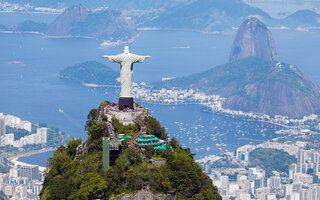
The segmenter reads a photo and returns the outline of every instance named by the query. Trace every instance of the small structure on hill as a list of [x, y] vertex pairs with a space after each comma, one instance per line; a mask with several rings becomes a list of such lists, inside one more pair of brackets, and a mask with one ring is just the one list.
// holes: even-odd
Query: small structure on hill
[[166, 144], [166, 141], [160, 139], [153, 135], [141, 135], [143, 136], [139, 136], [134, 142], [140, 147], [138, 148], [145, 148], [150, 146], [153, 147], [161, 146]]
[[109, 121], [111, 121], [112, 118], [115, 118], [125, 125], [131, 124], [135, 123], [136, 119], [140, 117], [144, 117], [148, 115], [148, 109], [142, 106], [140, 106], [136, 104], [133, 105], [133, 109], [129, 109], [129, 108], [121, 110], [118, 104], [110, 104], [108, 105], [103, 105], [99, 107], [99, 119], [102, 120], [102, 115], [103, 115], [107, 116]]

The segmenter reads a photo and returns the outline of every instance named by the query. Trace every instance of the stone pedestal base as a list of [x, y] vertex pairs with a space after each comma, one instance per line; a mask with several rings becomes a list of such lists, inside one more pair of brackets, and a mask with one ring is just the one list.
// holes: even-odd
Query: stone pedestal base
[[132, 109], [134, 108], [133, 103], [133, 97], [120, 97], [118, 103], [120, 111], [121, 110], [128, 109]]

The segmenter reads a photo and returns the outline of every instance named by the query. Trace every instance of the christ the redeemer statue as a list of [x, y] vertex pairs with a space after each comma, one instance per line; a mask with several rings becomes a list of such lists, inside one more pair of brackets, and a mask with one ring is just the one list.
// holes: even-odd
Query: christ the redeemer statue
[[141, 63], [143, 62], [145, 58], [151, 58], [151, 56], [143, 56], [132, 54], [129, 51], [129, 47], [125, 45], [124, 49], [124, 53], [113, 56], [110, 56], [104, 55], [103, 58], [108, 58], [110, 62], [119, 63], [121, 64], [120, 74], [121, 90], [121, 94], [119, 100], [119, 106], [120, 110], [124, 110], [122, 109], [127, 108], [133, 109], [133, 98], [131, 92], [131, 86], [133, 70], [133, 64], [136, 63]]

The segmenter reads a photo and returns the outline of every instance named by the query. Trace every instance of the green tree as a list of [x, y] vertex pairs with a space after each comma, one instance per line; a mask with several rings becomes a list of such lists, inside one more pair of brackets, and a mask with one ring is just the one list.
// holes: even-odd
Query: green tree
[[106, 136], [106, 126], [104, 122], [97, 122], [96, 124], [91, 126], [87, 131], [88, 135], [88, 139], [87, 142], [89, 149], [89, 151], [94, 151], [98, 150], [98, 151], [102, 150], [102, 137], [105, 136]]
[[67, 148], [66, 150], [67, 154], [73, 158], [74, 158], [77, 151], [77, 147], [82, 144], [82, 139], [76, 139], [69, 141], [67, 144]]
[[192, 198], [194, 194], [200, 193], [198, 196], [201, 194], [207, 199], [222, 199], [218, 193], [216, 188], [212, 185], [212, 181], [207, 175], [202, 172], [201, 168], [188, 154], [181, 152], [172, 152], [166, 160], [166, 164], [162, 166], [165, 168], [165, 175], [168, 177], [173, 188], [176, 188], [178, 193], [187, 198]]
[[136, 134], [140, 131], [139, 128], [137, 124], [133, 124], [123, 125], [118, 119], [114, 118], [111, 119], [112, 123], [113, 127], [114, 127], [114, 131], [119, 134], [123, 134], [132, 136]]
[[108, 121], [108, 119], [107, 115], [103, 114], [102, 115], [101, 117], [103, 121]]
[[194, 200], [205, 200], [205, 198], [202, 193], [198, 193], [194, 195], [193, 195], [191, 199]]
[[179, 144], [175, 137], [172, 137], [169, 143], [169, 145], [175, 149], [180, 148], [181, 148], [179, 145]]
[[94, 199], [100, 198], [98, 199], [105, 199], [106, 197], [106, 192], [108, 189], [108, 184], [100, 174], [94, 173], [89, 173], [85, 175], [84, 174], [84, 179], [80, 186], [81, 187], [72, 194], [70, 196], [68, 199], [77, 199], [81, 200]]
[[67, 199], [71, 191], [71, 186], [68, 181], [70, 180], [69, 177], [63, 175], [68, 170], [72, 162], [72, 158], [65, 153], [65, 147], [62, 146], [58, 148], [58, 149], [54, 154], [52, 158], [49, 159], [47, 165], [50, 169], [50, 171], [45, 174], [46, 177], [43, 186], [44, 187], [41, 191], [40, 196], [44, 199], [52, 200], [55, 199]]
[[144, 155], [149, 159], [153, 158], [152, 157], [155, 153], [155, 151], [153, 147], [149, 146], [145, 148], [145, 150]]
[[105, 106], [110, 104], [110, 102], [109, 101], [105, 101], [101, 103], [100, 106]]
[[154, 135], [159, 138], [166, 140], [167, 138], [166, 132], [164, 127], [161, 126], [160, 122], [151, 116], [147, 116], [149, 117], [146, 117], [146, 121], [147, 133], [148, 134]]
[[91, 110], [90, 111], [88, 115], [87, 116], [86, 128], [85, 126], [86, 130], [87, 129], [94, 125], [94, 121], [98, 119], [96, 119], [98, 114], [98, 109], [93, 109]]

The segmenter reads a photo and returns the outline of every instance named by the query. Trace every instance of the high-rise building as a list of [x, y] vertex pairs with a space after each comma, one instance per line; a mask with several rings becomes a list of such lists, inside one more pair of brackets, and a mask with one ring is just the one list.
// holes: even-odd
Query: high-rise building
[[228, 188], [229, 186], [229, 177], [227, 176], [222, 176], [220, 177], [221, 181], [221, 188]]
[[6, 129], [5, 120], [4, 119], [0, 119], [0, 145], [1, 147], [4, 143], [4, 137], [6, 133]]
[[274, 176], [270, 178], [270, 184], [271, 188], [280, 188], [281, 186], [280, 180], [280, 176]]
[[27, 187], [24, 185], [18, 185], [16, 188], [17, 197], [19, 197], [21, 199], [25, 199], [27, 196]]
[[42, 187], [42, 182], [38, 181], [39, 182], [36, 182], [35, 181], [34, 186], [33, 190], [34, 194], [39, 195], [41, 190], [43, 186]]
[[18, 177], [26, 177], [30, 180], [38, 180], [39, 178], [39, 167], [37, 166], [22, 166], [18, 165], [17, 169], [18, 175], [17, 173]]

